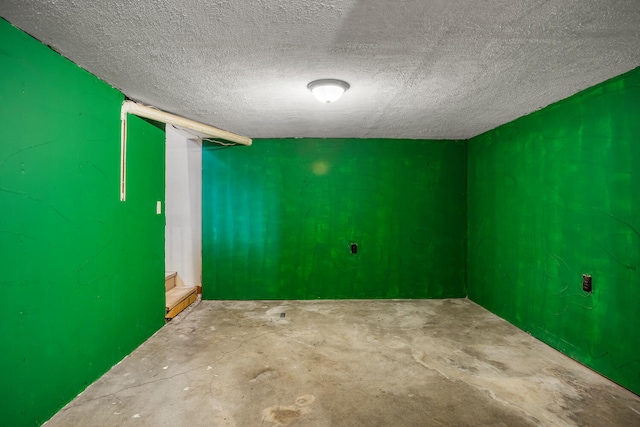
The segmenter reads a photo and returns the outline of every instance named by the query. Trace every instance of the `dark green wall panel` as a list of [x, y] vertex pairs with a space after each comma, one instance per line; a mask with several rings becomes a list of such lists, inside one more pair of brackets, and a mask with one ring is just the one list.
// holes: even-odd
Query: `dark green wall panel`
[[[224, 148], [206, 144], [203, 154], [203, 296], [210, 299], [404, 298], [465, 297], [466, 145], [462, 142], [391, 140], [361, 140], [285, 139], [255, 141], [253, 146]], [[358, 254], [350, 254], [350, 243], [358, 243]]]
[[[640, 69], [636, 69], [537, 112], [479, 136], [468, 142], [468, 207], [469, 211], [468, 282], [470, 298], [556, 348], [638, 393], [640, 389], [640, 243]], [[591, 274], [593, 278], [593, 294], [582, 292], [582, 274]]]
[[0, 356], [0, 407], [3, 426], [31, 426], [41, 424], [98, 377], [129, 353], [163, 324], [164, 302], [164, 217], [155, 213], [157, 200], [164, 200], [164, 132], [137, 118], [130, 120], [129, 169], [129, 201], [119, 202], [120, 108], [123, 95], [4, 21], [0, 19], [0, 115], [2, 122], [0, 141], [0, 290], [4, 304], [1, 327], [3, 346]]

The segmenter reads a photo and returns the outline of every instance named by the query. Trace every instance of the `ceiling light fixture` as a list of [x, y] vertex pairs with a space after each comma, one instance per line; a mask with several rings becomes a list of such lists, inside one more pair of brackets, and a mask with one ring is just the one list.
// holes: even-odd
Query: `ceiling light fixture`
[[350, 86], [347, 82], [335, 79], [321, 79], [310, 82], [307, 87], [313, 94], [317, 100], [323, 103], [331, 103], [337, 101]]

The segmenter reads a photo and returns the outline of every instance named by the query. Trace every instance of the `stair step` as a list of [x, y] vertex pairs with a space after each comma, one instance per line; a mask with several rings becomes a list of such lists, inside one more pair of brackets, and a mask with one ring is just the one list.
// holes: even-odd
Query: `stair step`
[[165, 291], [168, 291], [173, 288], [177, 286], [176, 279], [177, 281], [177, 272], [173, 271], [169, 271], [165, 272]]
[[166, 312], [165, 319], [171, 319], [181, 312], [197, 299], [197, 287], [174, 287], [165, 292], [166, 304]]

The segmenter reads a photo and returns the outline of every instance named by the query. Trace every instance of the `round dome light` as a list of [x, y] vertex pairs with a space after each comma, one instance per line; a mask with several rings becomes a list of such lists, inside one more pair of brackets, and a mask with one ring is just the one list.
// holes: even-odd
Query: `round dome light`
[[313, 94], [317, 100], [323, 103], [331, 103], [337, 101], [350, 86], [347, 82], [335, 79], [321, 79], [310, 82], [307, 87]]

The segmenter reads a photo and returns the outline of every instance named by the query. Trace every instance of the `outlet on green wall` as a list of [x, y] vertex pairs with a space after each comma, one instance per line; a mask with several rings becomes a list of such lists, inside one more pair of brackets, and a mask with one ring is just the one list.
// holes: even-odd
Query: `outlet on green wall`
[[[637, 305], [640, 297], [640, 67], [553, 105], [472, 139], [468, 146], [468, 216], [468, 285], [470, 298], [556, 348], [635, 392], [640, 393], [640, 315]], [[582, 292], [582, 274], [592, 275], [594, 292]]]
[[[325, 298], [436, 298], [465, 296], [466, 148], [464, 141], [283, 139], [279, 140], [257, 140], [252, 147], [222, 148], [205, 144], [203, 155], [203, 295], [206, 299], [302, 299]], [[357, 254], [351, 253], [351, 243], [358, 244]]]
[[129, 197], [126, 203], [119, 202], [120, 111], [123, 95], [22, 32], [0, 19], [1, 66], [0, 71], [0, 115], [3, 124], [0, 145], [0, 272], [0, 288], [4, 302], [1, 332], [4, 347], [0, 353], [0, 399], [1, 425], [30, 426], [41, 424], [164, 324], [164, 215], [156, 215], [156, 200], [164, 200], [164, 132], [135, 117], [129, 121], [128, 183]]

